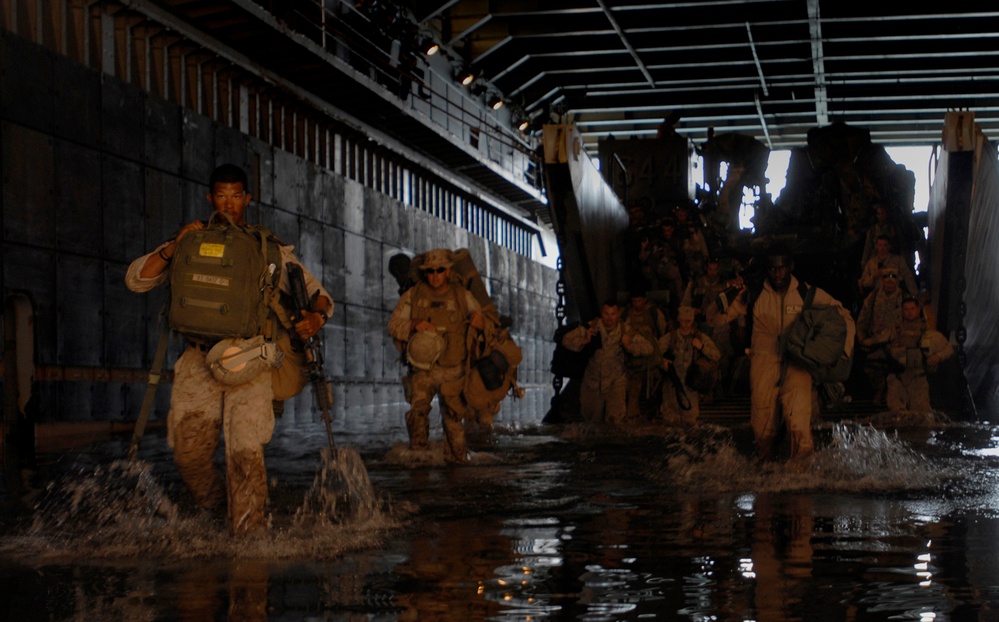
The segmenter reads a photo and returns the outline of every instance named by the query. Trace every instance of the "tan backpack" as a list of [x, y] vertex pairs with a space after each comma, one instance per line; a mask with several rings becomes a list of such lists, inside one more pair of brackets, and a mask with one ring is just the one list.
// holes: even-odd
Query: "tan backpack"
[[471, 363], [467, 373], [464, 394], [465, 400], [468, 406], [478, 411], [487, 411], [502, 400], [513, 390], [515, 397], [521, 397], [521, 391], [517, 385], [517, 368], [523, 358], [521, 349], [513, 340], [508, 330], [504, 328], [495, 333], [485, 345], [483, 354]]

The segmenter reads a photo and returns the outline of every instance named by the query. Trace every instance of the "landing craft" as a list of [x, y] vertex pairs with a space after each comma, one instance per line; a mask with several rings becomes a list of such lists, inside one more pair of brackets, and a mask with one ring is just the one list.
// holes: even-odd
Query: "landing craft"
[[[913, 211], [915, 175], [890, 159], [883, 147], [872, 143], [866, 130], [840, 123], [810, 130], [806, 146], [792, 150], [785, 188], [776, 202], [766, 190], [769, 149], [752, 137], [739, 134], [711, 135], [706, 143], [697, 147], [665, 123], [657, 139], [601, 140], [598, 167], [581, 148], [581, 138], [572, 124], [545, 125], [543, 139], [546, 177], [552, 220], [560, 250], [557, 318], [562, 327], [596, 317], [601, 301], [615, 297], [624, 302], [637, 271], [629, 259], [641, 249], [643, 227], [653, 226], [680, 205], [707, 240], [710, 253], [724, 256], [728, 270], [744, 270], [751, 279], [755, 256], [777, 250], [795, 255], [797, 276], [827, 290], [856, 314], [864, 300], [857, 281], [875, 206], [884, 211], [897, 234], [896, 251], [912, 266], [919, 257], [918, 286], [930, 323], [950, 338], [958, 353], [951, 368], [937, 373], [932, 397], [935, 407], [956, 419], [977, 419], [980, 412], [992, 412], [996, 404], [999, 328], [989, 319], [999, 297], [999, 269], [992, 255], [999, 246], [996, 149], [974, 125], [972, 112], [947, 113], [940, 146], [935, 148], [935, 178], [927, 213]], [[555, 374], [553, 407], [546, 420], [562, 421], [574, 411], [572, 383]], [[739, 225], [745, 189], [751, 191], [752, 229], [742, 229]], [[649, 295], [663, 306], [676, 307], [675, 292], [658, 291]], [[698, 153], [705, 166], [703, 186], [694, 182], [693, 172]], [[861, 374], [856, 365], [848, 387], [863, 393], [863, 382], [851, 380]], [[871, 396], [858, 395], [858, 405]]]

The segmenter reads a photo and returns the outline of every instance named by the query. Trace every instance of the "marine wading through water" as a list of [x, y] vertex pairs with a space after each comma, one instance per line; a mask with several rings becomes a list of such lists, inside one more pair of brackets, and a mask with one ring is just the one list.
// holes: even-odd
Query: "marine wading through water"
[[[421, 274], [430, 253], [443, 254], [450, 269], [450, 279], [469, 292], [477, 303], [485, 325], [480, 331], [466, 325], [467, 335], [463, 366], [465, 370], [459, 399], [466, 408], [465, 420], [487, 427], [491, 426], [503, 400], [510, 394], [519, 399], [525, 393], [517, 384], [517, 369], [523, 358], [522, 351], [510, 334], [512, 319], [500, 316], [487, 290], [468, 249], [453, 250], [441, 249], [425, 252], [412, 258], [400, 253], [390, 259], [389, 270], [398, 283], [401, 296], [421, 282]], [[410, 382], [414, 371], [431, 367], [443, 350], [444, 345], [438, 333], [425, 331], [415, 333], [408, 342], [395, 338], [395, 344], [400, 353], [400, 362], [408, 367], [403, 383]]]
[[[238, 224], [226, 214], [216, 210], [202, 228], [179, 239], [170, 268], [170, 296], [161, 315], [161, 334], [141, 411], [138, 417], [128, 456], [134, 462], [160, 379], [170, 328], [208, 350], [205, 361], [213, 377], [222, 384], [238, 386], [266, 373], [271, 375], [275, 412], [280, 417], [282, 402], [297, 395], [310, 383], [324, 424], [329, 447], [321, 453], [322, 466], [307, 503], [332, 520], [370, 514], [375, 502], [367, 471], [357, 451], [336, 449], [331, 423], [332, 389], [324, 371], [324, 347], [321, 331], [304, 340], [295, 329], [305, 310], [311, 310], [320, 291], [309, 297], [302, 268], [291, 261], [282, 267], [281, 242], [263, 226]], [[283, 274], [287, 281], [288, 294], [278, 289]]]

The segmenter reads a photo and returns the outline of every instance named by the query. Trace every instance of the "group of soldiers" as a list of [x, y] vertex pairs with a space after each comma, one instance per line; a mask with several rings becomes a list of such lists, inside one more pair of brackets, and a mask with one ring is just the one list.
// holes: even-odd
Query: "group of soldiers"
[[[954, 350], [923, 313], [909, 263], [893, 252], [897, 240], [880, 207], [871, 227], [858, 286], [867, 294], [856, 320], [836, 299], [817, 287], [811, 291], [793, 275], [793, 257], [772, 252], [765, 260], [765, 279], [751, 287], [733, 259], [723, 271], [721, 259], [710, 253], [701, 217], [687, 205], [656, 224], [657, 234], [641, 229], [628, 272], [635, 275], [627, 304], [605, 300], [597, 318], [564, 333], [560, 344], [569, 350], [591, 352], [583, 373], [580, 400], [582, 418], [589, 423], [622, 423], [652, 418], [690, 427], [697, 422], [701, 400], [722, 396], [738, 360], [748, 360], [752, 424], [760, 457], [772, 456], [780, 428], [787, 429], [792, 458], [805, 458], [814, 450], [810, 427], [816, 386], [810, 371], [785, 361], [780, 343], [810, 301], [838, 309], [848, 327], [842, 356], [850, 360], [857, 344], [876, 400], [898, 413], [930, 412], [928, 377]], [[333, 298], [285, 245], [264, 229], [246, 224], [245, 214], [251, 200], [246, 172], [226, 163], [213, 172], [206, 197], [212, 218], [189, 222], [177, 234], [131, 264], [125, 280], [131, 291], [144, 292], [165, 284], [222, 292], [226, 307], [247, 307], [260, 322], [260, 334], [184, 331], [188, 346], [176, 364], [166, 436], [179, 470], [198, 507], [209, 510], [225, 504], [230, 531], [240, 536], [266, 527], [267, 480], [262, 451], [274, 431], [274, 401], [279, 398], [275, 346], [290, 360], [300, 350], [281, 350], [283, 341], [305, 343], [320, 331], [333, 312]], [[436, 248], [420, 256], [387, 326], [409, 368], [403, 380], [410, 408], [405, 417], [411, 450], [428, 450], [431, 404], [436, 396], [443, 420], [445, 460], [466, 461], [465, 420], [472, 418], [490, 422], [504, 396], [519, 393], [515, 374], [521, 355], [479, 281], [451, 272], [461, 253]], [[219, 288], [232, 279], [202, 275], [196, 267], [174, 272], [181, 247], [207, 265], [226, 265], [224, 247], [203, 236], [218, 223], [255, 237], [268, 292]], [[302, 271], [301, 302], [286, 318], [292, 272]], [[221, 432], [225, 435], [227, 472], [224, 480], [213, 461]], [[652, 289], [668, 292], [662, 308], [649, 297]], [[205, 313], [215, 331], [218, 313]], [[271, 322], [268, 307], [281, 322]]]
[[862, 367], [871, 387], [875, 404], [886, 406], [891, 413], [902, 415], [932, 413], [927, 374], [935, 374], [940, 364], [953, 356], [954, 350], [946, 336], [935, 329], [932, 319], [925, 311], [909, 262], [895, 251], [900, 244], [896, 230], [887, 220], [885, 207], [878, 205], [874, 208], [875, 218], [868, 232], [858, 286], [865, 296], [857, 317], [857, 340], [860, 347]]
[[[793, 458], [807, 456], [813, 449], [810, 429], [812, 414], [823, 396], [829, 403], [849, 399], [844, 383], [824, 383], [784, 360], [781, 343], [806, 304], [834, 306], [848, 328], [842, 356], [858, 363], [869, 383], [875, 403], [900, 416], [931, 413], [928, 378], [954, 350], [924, 311], [910, 263], [896, 252], [899, 241], [882, 205], [875, 205], [856, 282], [863, 302], [855, 313], [818, 287], [811, 302], [804, 302], [809, 285], [793, 276], [794, 258], [788, 250], [772, 250], [750, 260], [763, 276], [753, 283], [742, 277], [748, 267], [733, 257], [720, 257], [695, 207], [680, 206], [663, 219], [631, 228], [633, 253], [628, 257], [629, 303], [605, 300], [598, 317], [563, 334], [560, 345], [577, 353], [592, 350], [580, 386], [580, 414], [585, 422], [621, 424], [654, 420], [691, 427], [697, 420], [701, 401], [723, 399], [747, 373], [758, 452], [768, 458], [773, 452], [776, 431], [782, 426], [787, 430]], [[701, 369], [710, 370], [717, 382], [697, 383]]]
[[[267, 529], [268, 482], [263, 449], [270, 440], [281, 401], [298, 394], [305, 386], [304, 378], [286, 391], [282, 371], [306, 355], [304, 345], [321, 330], [333, 313], [333, 297], [284, 243], [264, 228], [246, 222], [246, 212], [252, 200], [248, 175], [239, 165], [222, 164], [212, 172], [206, 195], [211, 214], [207, 220], [192, 220], [170, 238], [131, 263], [124, 281], [130, 290], [141, 293], [169, 284], [173, 297], [183, 307], [196, 307], [198, 325], [181, 324], [173, 305], [170, 309], [170, 327], [185, 337], [185, 350], [175, 364], [166, 436], [175, 462], [196, 507], [210, 514], [224, 507], [230, 533], [241, 537]], [[437, 248], [419, 256], [387, 328], [407, 361], [404, 387], [409, 409], [405, 417], [411, 450], [430, 451], [430, 414], [433, 398], [437, 397], [444, 427], [443, 455], [447, 462], [464, 462], [468, 457], [464, 429], [466, 417], [489, 424], [506, 394], [523, 394], [516, 385], [516, 368], [522, 356], [478, 278], [451, 269], [468, 254]], [[225, 440], [225, 473], [214, 462], [221, 435]], [[295, 302], [293, 274], [300, 272], [302, 307]], [[231, 240], [251, 239], [237, 255]], [[290, 367], [292, 375], [302, 371], [300, 364]]]

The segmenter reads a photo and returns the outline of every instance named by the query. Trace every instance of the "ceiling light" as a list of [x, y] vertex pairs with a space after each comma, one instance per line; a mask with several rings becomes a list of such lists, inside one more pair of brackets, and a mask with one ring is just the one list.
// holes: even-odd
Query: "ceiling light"
[[525, 132], [530, 126], [529, 120], [525, 118], [520, 121], [518, 125], [518, 129], [522, 132]]
[[440, 50], [440, 46], [436, 42], [429, 38], [425, 38], [421, 43], [421, 47], [425, 55], [430, 56], [434, 55]]
[[488, 100], [488, 104], [491, 109], [495, 110], [499, 110], [503, 105], [503, 101], [499, 96], [494, 96]]
[[459, 82], [464, 86], [468, 86], [473, 82], [475, 78], [474, 74], [470, 71], [467, 70], [460, 74]]

